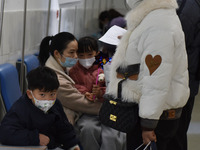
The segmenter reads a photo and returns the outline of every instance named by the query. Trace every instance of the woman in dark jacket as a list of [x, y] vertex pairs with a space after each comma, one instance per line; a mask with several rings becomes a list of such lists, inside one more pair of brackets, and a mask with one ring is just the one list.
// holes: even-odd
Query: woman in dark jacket
[[189, 81], [190, 92], [190, 96], [187, 103], [183, 108], [178, 130], [176, 134], [176, 136], [171, 144], [170, 150], [187, 150], [187, 133], [190, 122], [194, 103], [195, 97], [198, 93], [199, 89], [200, 69], [200, 0], [177, 0], [178, 4], [179, 4], [179, 8], [177, 11], [177, 13], [180, 19], [185, 36], [186, 43], [186, 47], [188, 58]]

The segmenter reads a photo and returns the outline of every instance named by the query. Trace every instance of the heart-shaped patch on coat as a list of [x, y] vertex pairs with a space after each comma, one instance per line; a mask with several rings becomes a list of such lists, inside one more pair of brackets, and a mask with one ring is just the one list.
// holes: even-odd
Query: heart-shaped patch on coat
[[145, 59], [145, 61], [150, 73], [150, 75], [160, 66], [162, 59], [160, 55], [155, 55], [157, 56], [152, 57], [152, 55], [147, 55]]

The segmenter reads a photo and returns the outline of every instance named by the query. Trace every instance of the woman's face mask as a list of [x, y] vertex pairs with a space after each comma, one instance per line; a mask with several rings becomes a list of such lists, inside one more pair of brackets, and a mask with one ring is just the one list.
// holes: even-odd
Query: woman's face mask
[[62, 53], [60, 53], [61, 57], [61, 58], [58, 59], [60, 63], [63, 67], [71, 67], [75, 65], [77, 61], [77, 56], [76, 52], [78, 48], [78, 42], [75, 40], [72, 41], [67, 45], [65, 51], [64, 49]]
[[35, 98], [31, 90], [32, 97], [34, 98], [34, 102], [33, 102], [35, 106], [41, 110], [46, 113], [54, 104], [56, 100], [39, 100]]
[[92, 66], [96, 59], [94, 58], [96, 57], [91, 57], [93, 58], [83, 59], [78, 59], [80, 64], [87, 69], [88, 69]]
[[65, 58], [65, 62], [62, 62], [59, 58], [60, 64], [64, 67], [71, 67], [75, 65], [77, 61], [77, 59], [75, 58], [68, 57], [62, 56]]

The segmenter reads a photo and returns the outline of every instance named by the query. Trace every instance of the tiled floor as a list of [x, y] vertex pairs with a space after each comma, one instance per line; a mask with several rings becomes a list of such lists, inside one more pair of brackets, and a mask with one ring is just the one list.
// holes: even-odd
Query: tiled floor
[[192, 120], [190, 124], [190, 126], [188, 132], [188, 150], [200, 150], [200, 91], [199, 93], [196, 97], [194, 106], [192, 116]]

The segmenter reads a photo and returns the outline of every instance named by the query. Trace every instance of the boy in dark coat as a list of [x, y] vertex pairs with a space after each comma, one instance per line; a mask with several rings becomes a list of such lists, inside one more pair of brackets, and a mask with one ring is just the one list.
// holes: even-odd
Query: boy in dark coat
[[56, 93], [59, 86], [59, 82], [56, 75], [54, 71], [49, 68], [45, 67], [39, 67], [29, 72], [27, 76], [28, 84], [28, 89], [25, 95], [15, 102], [9, 111], [5, 116], [0, 126], [0, 142], [5, 145], [26, 146], [40, 146], [38, 145], [46, 146], [50, 149], [62, 146], [63, 149], [68, 150], [80, 150], [75, 134], [74, 130], [72, 126], [69, 122], [63, 110], [61, 103], [56, 98]]

